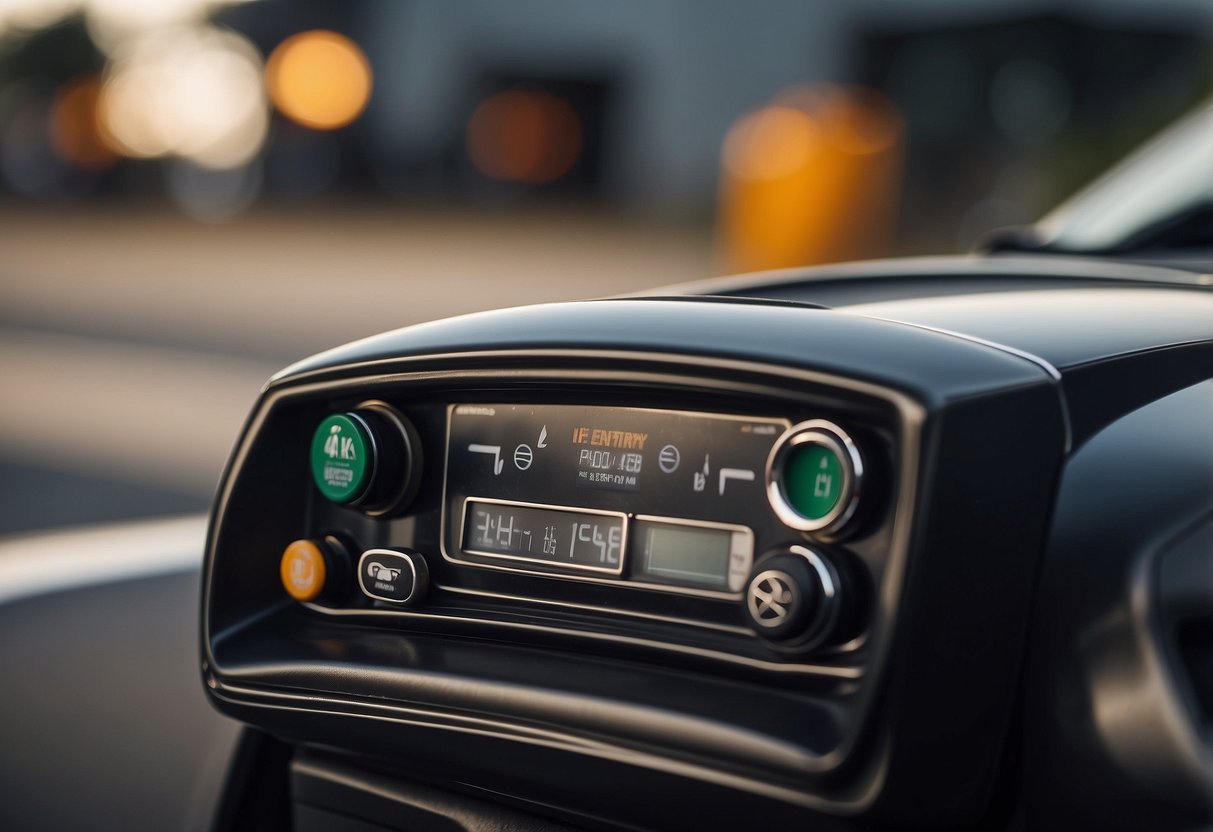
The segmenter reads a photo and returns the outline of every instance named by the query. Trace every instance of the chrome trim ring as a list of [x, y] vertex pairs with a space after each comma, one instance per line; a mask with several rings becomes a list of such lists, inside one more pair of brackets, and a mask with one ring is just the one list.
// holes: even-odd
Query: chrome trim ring
[[[836, 538], [854, 516], [859, 503], [865, 469], [859, 449], [847, 433], [833, 423], [825, 420], [810, 420], [793, 425], [775, 443], [768, 457], [765, 474], [768, 501], [778, 518], [789, 527], [805, 533], [814, 533], [824, 539]], [[803, 515], [792, 506], [787, 496], [784, 475], [785, 466], [792, 451], [801, 446], [809, 443], [821, 445], [832, 451], [839, 460], [843, 476], [840, 496], [834, 507], [821, 518], [810, 518]]]

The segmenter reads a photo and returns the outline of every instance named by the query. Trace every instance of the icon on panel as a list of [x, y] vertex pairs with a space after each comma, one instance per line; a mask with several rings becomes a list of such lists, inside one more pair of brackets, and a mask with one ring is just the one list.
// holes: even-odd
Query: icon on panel
[[391, 583], [396, 580], [401, 574], [401, 569], [389, 567], [374, 561], [367, 562], [367, 573], [373, 579]]

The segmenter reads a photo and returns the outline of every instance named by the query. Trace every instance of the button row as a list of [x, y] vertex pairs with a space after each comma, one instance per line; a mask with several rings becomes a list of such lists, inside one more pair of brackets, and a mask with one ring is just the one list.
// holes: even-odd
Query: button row
[[[291, 542], [280, 557], [279, 574], [282, 585], [289, 596], [299, 602], [338, 599], [343, 592], [351, 558], [347, 548], [335, 537], [327, 536], [322, 539], [301, 539]], [[373, 599], [406, 606], [415, 605], [425, 597], [429, 583], [429, 574], [425, 559], [420, 553], [407, 549], [369, 549], [362, 554], [357, 565], [357, 583], [364, 595]]]

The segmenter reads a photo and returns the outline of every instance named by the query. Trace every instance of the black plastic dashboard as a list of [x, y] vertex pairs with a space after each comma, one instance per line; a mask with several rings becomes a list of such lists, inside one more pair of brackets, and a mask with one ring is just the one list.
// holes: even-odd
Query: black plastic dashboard
[[[457, 792], [555, 822], [595, 828], [721, 828], [760, 815], [775, 824], [956, 826], [1007, 821], [1029, 798], [1039, 807], [1061, 805], [1048, 783], [1027, 787], [1018, 763], [1025, 708], [1053, 706], [1026, 697], [1041, 599], [1068, 592], [1047, 585], [1051, 529], [1095, 526], [1118, 502], [1068, 509], [1067, 470], [1098, 450], [1110, 425], [1213, 376], [1213, 295], [1178, 274], [1036, 258], [1028, 264], [991, 257], [705, 284], [684, 294], [519, 308], [412, 327], [335, 350], [286, 369], [267, 385], [228, 467], [212, 519], [204, 574], [202, 663], [209, 694], [219, 709], [295, 745], [299, 828], [322, 828], [321, 816], [370, 819], [357, 808], [374, 777]], [[1190, 524], [1213, 508], [1210, 467], [1197, 463], [1195, 478], [1171, 508]], [[343, 797], [316, 784], [342, 770]]]

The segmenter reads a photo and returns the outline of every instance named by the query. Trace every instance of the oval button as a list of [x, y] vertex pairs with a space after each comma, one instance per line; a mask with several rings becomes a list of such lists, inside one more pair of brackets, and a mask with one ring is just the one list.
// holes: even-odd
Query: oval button
[[364, 552], [359, 561], [358, 574], [359, 585], [364, 594], [373, 599], [404, 605], [416, 604], [423, 598], [428, 587], [428, 570], [424, 558], [420, 553], [409, 550], [370, 549]]

